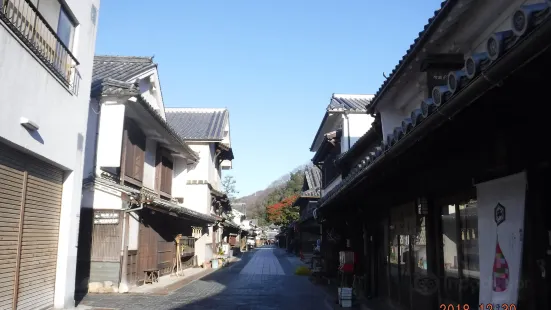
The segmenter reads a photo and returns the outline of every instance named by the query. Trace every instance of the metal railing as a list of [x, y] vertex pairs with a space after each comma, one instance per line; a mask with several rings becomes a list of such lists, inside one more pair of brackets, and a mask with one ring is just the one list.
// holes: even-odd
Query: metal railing
[[35, 55], [42, 60], [47, 67], [75, 94], [78, 94], [78, 89], [81, 77], [76, 67], [80, 64], [78, 61], [63, 42], [30, 0], [0, 0], [0, 18]]

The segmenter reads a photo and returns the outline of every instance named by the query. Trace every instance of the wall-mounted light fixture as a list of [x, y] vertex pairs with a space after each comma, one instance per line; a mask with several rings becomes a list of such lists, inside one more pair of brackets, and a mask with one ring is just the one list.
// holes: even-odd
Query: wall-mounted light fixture
[[20, 120], [20, 124], [25, 128], [30, 131], [37, 131], [39, 128], [38, 124], [32, 121], [27, 118], [23, 117], [21, 117]]

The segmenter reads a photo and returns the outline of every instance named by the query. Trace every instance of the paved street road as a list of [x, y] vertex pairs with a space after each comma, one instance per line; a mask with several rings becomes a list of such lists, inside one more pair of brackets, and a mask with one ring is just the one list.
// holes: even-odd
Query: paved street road
[[166, 296], [124, 295], [90, 295], [84, 298], [83, 304], [99, 308], [122, 309], [152, 309], [156, 310], [181, 309], [191, 310], [196, 309], [269, 310], [281, 309], [290, 310], [296, 309], [305, 310], [309, 309], [322, 310], [327, 309], [325, 302], [325, 295], [322, 290], [310, 283], [307, 277], [294, 275], [296, 258], [290, 258], [284, 251], [270, 247], [264, 247], [245, 254], [240, 262], [234, 264], [230, 267], [222, 269], [200, 280], [193, 282], [182, 288]]

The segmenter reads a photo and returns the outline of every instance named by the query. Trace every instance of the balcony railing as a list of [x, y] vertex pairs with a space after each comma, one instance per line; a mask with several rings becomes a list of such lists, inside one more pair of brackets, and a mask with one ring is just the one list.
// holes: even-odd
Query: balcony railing
[[65, 45], [35, 6], [30, 0], [0, 0], [0, 18], [35, 55], [42, 60], [47, 67], [75, 94], [78, 94], [78, 88], [81, 77], [76, 67], [80, 64], [74, 55], [70, 52], [69, 48]]

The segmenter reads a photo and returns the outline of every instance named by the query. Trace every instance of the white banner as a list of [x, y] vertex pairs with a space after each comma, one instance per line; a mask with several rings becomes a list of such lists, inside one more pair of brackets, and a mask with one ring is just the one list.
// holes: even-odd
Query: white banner
[[494, 309], [501, 309], [503, 304], [511, 305], [517, 303], [520, 280], [521, 264], [523, 244], [523, 231], [526, 185], [525, 172], [513, 175], [479, 184], [477, 186], [479, 243], [480, 285], [479, 304], [494, 304]]

